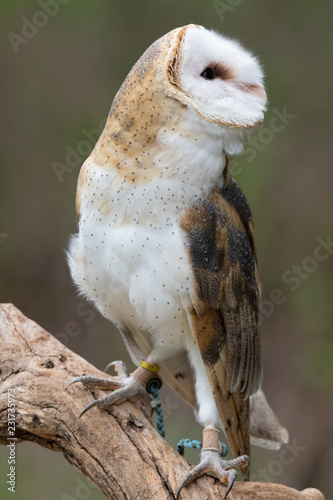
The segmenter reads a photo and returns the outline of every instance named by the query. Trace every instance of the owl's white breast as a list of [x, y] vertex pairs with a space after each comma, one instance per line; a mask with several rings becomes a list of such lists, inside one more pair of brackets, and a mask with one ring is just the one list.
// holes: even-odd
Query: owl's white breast
[[159, 152], [152, 160], [159, 169], [159, 174], [148, 181], [138, 183], [126, 181], [113, 169], [108, 170], [87, 160], [84, 181], [81, 187], [81, 215], [79, 232], [72, 240], [69, 252], [69, 259], [73, 279], [84, 294], [94, 302], [103, 314], [117, 324], [136, 327], [153, 335], [155, 341], [179, 349], [184, 347], [184, 339], [189, 333], [186, 311], [190, 304], [190, 299], [193, 288], [193, 277], [183, 234], [178, 222], [186, 210], [197, 201], [205, 198], [216, 185], [222, 182], [222, 174], [225, 164], [220, 127], [204, 122], [192, 110], [184, 115], [186, 119], [174, 130], [163, 129], [158, 132]]

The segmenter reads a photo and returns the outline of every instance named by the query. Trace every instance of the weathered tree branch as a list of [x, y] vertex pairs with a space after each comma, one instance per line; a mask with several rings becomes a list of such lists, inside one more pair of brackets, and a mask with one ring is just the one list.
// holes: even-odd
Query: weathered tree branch
[[[1, 376], [0, 405], [0, 444], [8, 445], [8, 389], [15, 389], [10, 394], [14, 395], [16, 408], [15, 419], [16, 426], [15, 431], [16, 443], [23, 440], [33, 441], [45, 447], [61, 452], [76, 469], [91, 480], [109, 499], [174, 499], [180, 479], [191, 467], [165, 440], [161, 438], [141, 411], [129, 402], [114, 407], [108, 411], [101, 411], [96, 407], [78, 420], [79, 413], [92, 399], [102, 395], [102, 391], [88, 389], [78, 383], [65, 392], [65, 385], [74, 377], [86, 374], [106, 376], [81, 357], [72, 352], [34, 322], [28, 319], [12, 305], [6, 304], [0, 306], [0, 362]], [[248, 499], [323, 500], [323, 495], [316, 489], [307, 489], [302, 492], [280, 485], [268, 483], [247, 483], [237, 482], [229, 496], [229, 500]], [[183, 490], [181, 500], [196, 500], [223, 498], [225, 487], [211, 477], [206, 476], [199, 479]]]

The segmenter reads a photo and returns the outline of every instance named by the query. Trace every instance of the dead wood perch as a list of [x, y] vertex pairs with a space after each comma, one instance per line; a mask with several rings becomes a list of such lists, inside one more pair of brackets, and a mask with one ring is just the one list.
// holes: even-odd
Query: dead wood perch
[[[17, 442], [25, 440], [32, 441], [50, 449], [61, 452], [76, 469], [92, 481], [109, 499], [174, 499], [179, 482], [190, 466], [154, 429], [143, 413], [130, 402], [114, 407], [109, 411], [101, 411], [97, 408], [86, 414], [82, 419], [77, 419], [81, 411], [93, 398], [102, 396], [102, 391], [88, 389], [79, 384], [65, 391], [66, 384], [75, 377], [84, 374], [106, 376], [101, 372], [64, 346], [42, 328], [27, 318], [11, 304], [2, 304], [0, 308], [0, 365], [1, 373], [0, 408], [0, 444], [8, 445], [7, 405], [8, 389], [15, 388], [16, 408], [16, 424], [15, 435]], [[316, 489], [307, 489], [300, 492], [282, 485], [267, 483], [247, 483], [237, 482], [228, 498], [232, 500], [248, 499], [267, 500], [324, 500], [323, 495]], [[224, 497], [225, 487], [211, 477], [204, 476], [182, 491], [181, 500], [200, 500]]]

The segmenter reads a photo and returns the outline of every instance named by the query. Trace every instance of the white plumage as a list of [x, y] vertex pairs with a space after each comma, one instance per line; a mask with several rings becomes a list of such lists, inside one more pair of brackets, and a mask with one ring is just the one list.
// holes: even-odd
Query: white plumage
[[[69, 262], [73, 279], [83, 294], [96, 305], [100, 312], [119, 327], [133, 360], [138, 363], [141, 358], [162, 368], [161, 373], [188, 402], [197, 404], [199, 421], [206, 427], [226, 428], [212, 391], [213, 383], [209, 375], [193, 320], [194, 315], [198, 322], [214, 308], [208, 304], [207, 312], [203, 313], [196, 272], [195, 246], [206, 246], [201, 236], [191, 249], [189, 242], [191, 223], [185, 222], [194, 206], [205, 207], [213, 193], [222, 191], [231, 181], [229, 165], [232, 157], [241, 153], [254, 128], [262, 123], [266, 100], [261, 69], [257, 60], [236, 42], [196, 25], [190, 25], [170, 32], [152, 45], [133, 68], [116, 96], [104, 130], [93, 151], [82, 167], [78, 184], [77, 207], [80, 221], [78, 234], [72, 238], [69, 251]], [[260, 367], [257, 372], [253, 371], [253, 382], [249, 382], [247, 394], [257, 389], [260, 382]], [[220, 362], [225, 364], [229, 349], [221, 347]], [[221, 273], [221, 288], [226, 277]], [[230, 472], [225, 474], [231, 484]], [[133, 379], [129, 378], [126, 383], [133, 384]], [[229, 262], [229, 267], [238, 266]]]

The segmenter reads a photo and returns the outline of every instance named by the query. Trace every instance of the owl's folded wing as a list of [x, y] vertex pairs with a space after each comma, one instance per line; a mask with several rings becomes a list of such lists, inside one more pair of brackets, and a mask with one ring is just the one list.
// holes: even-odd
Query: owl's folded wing
[[224, 428], [235, 456], [249, 453], [249, 396], [258, 390], [261, 380], [261, 356], [258, 317], [260, 290], [253, 235], [252, 217], [246, 198], [235, 182], [231, 181], [219, 191], [213, 191], [208, 199], [197, 204], [188, 211], [181, 224], [186, 234], [189, 255], [192, 264], [195, 283], [195, 293], [192, 298], [193, 308], [189, 315], [192, 331], [197, 341]]

